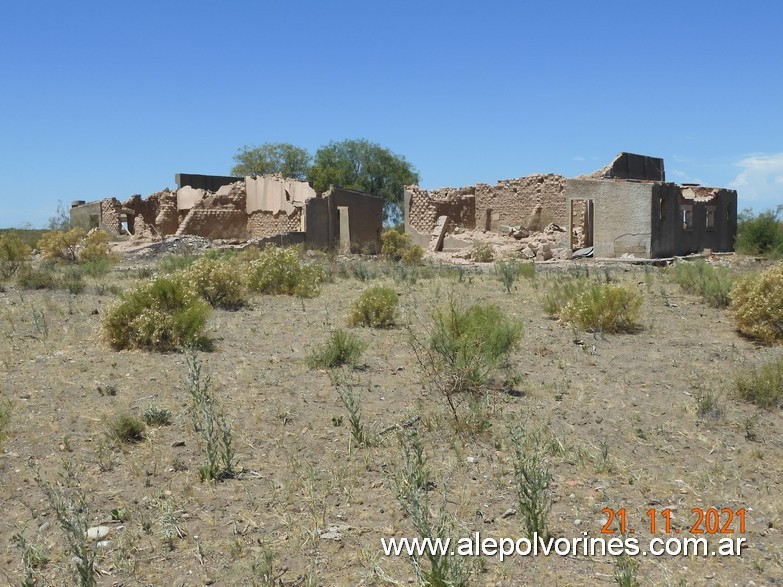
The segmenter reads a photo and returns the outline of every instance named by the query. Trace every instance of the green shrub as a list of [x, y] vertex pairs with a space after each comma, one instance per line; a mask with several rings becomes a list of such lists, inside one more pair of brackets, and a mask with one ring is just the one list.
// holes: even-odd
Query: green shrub
[[444, 309], [436, 309], [433, 313], [433, 328], [430, 340], [430, 348], [434, 353], [434, 370], [444, 376], [455, 392], [470, 391], [477, 391], [485, 385], [492, 371], [507, 359], [509, 353], [517, 344], [522, 334], [522, 325], [508, 316], [496, 305], [473, 305], [467, 308], [462, 308], [452, 299], [449, 303]]
[[495, 254], [494, 247], [488, 243], [483, 243], [481, 244], [474, 244], [473, 248], [470, 255], [471, 259], [477, 262], [489, 262], [493, 261]]
[[762, 408], [783, 408], [783, 358], [778, 358], [754, 368], [737, 372], [734, 379], [734, 391], [737, 396]]
[[531, 262], [524, 263], [506, 262], [500, 262], [495, 265], [495, 271], [499, 279], [503, 284], [506, 291], [510, 293], [516, 278], [521, 276], [529, 279], [535, 277], [535, 264]]
[[57, 283], [57, 287], [67, 291], [72, 294], [80, 294], [85, 290], [86, 286], [82, 271], [77, 267], [70, 267], [61, 274]]
[[145, 436], [145, 425], [142, 421], [130, 414], [122, 413], [109, 420], [108, 425], [107, 433], [110, 438], [119, 443], [124, 444], [136, 443], [142, 441]]
[[618, 332], [633, 332], [637, 327], [637, 320], [642, 301], [642, 296], [625, 287], [606, 284], [593, 283], [572, 297], [562, 309], [559, 316], [562, 321], [572, 324], [583, 330], [611, 333]]
[[206, 341], [201, 335], [209, 313], [209, 306], [201, 299], [193, 289], [180, 281], [170, 278], [160, 277], [150, 282], [144, 283], [128, 293], [122, 295], [119, 301], [108, 309], [103, 320], [103, 330], [106, 341], [116, 350], [135, 348], [160, 351], [165, 351], [184, 346], [204, 345]]
[[80, 242], [85, 236], [85, 230], [79, 226], [68, 231], [53, 230], [46, 233], [40, 238], [38, 245], [43, 255], [44, 259], [56, 261], [73, 262], [77, 262], [77, 249]]
[[768, 210], [755, 215], [749, 210], [744, 210], [738, 217], [737, 237], [735, 243], [735, 251], [750, 255], [765, 255], [778, 256], [783, 255], [783, 222], [780, 217], [783, 213], [783, 204], [774, 210]]
[[398, 310], [398, 295], [394, 289], [383, 286], [373, 286], [363, 291], [357, 299], [351, 304], [348, 319], [349, 325], [354, 326], [362, 325], [377, 328], [384, 328], [393, 326], [397, 318]]
[[6, 431], [11, 419], [11, 403], [0, 394], [0, 448], [6, 437]]
[[114, 264], [113, 260], [109, 258], [104, 259], [99, 259], [85, 262], [80, 265], [82, 272], [86, 275], [92, 277], [100, 277], [105, 275], [110, 272]]
[[783, 341], [783, 264], [779, 264], [759, 274], [748, 275], [738, 280], [734, 285], [730, 293], [731, 302], [730, 309], [733, 316], [738, 330], [743, 334], [767, 344]]
[[541, 302], [544, 310], [547, 315], [555, 317], [559, 317], [564, 308], [570, 301], [578, 296], [588, 285], [587, 279], [580, 277], [558, 277], [548, 285], [542, 296]]
[[188, 266], [175, 274], [186, 284], [192, 285], [198, 294], [212, 306], [232, 310], [238, 309], [246, 304], [246, 288], [238, 267], [228, 261], [220, 260], [204, 256], [199, 258]]
[[24, 289], [36, 290], [41, 289], [56, 289], [58, 285], [58, 275], [50, 263], [42, 263], [40, 267], [36, 269], [25, 265], [17, 273], [17, 284]]
[[81, 249], [78, 254], [79, 264], [101, 262], [116, 263], [116, 256], [111, 253], [108, 247], [110, 240], [110, 236], [104, 230], [96, 230], [87, 235], [83, 242]]
[[307, 358], [307, 364], [312, 368], [332, 368], [347, 365], [351, 366], [356, 365], [365, 347], [365, 346], [355, 334], [338, 329], [332, 332], [328, 341], [311, 352]]
[[150, 426], [165, 426], [170, 424], [172, 415], [170, 410], [158, 407], [156, 404], [151, 403], [147, 410], [144, 412], [143, 417], [146, 424]]
[[158, 264], [160, 270], [164, 273], [170, 274], [186, 268], [192, 264], [199, 257], [195, 255], [190, 247], [183, 247], [175, 253], [171, 253], [161, 258]]
[[15, 233], [8, 233], [6, 234], [0, 234], [0, 277], [7, 279], [13, 276], [28, 258], [31, 251], [30, 247]]
[[381, 254], [388, 259], [395, 261], [401, 261], [406, 264], [418, 264], [423, 257], [424, 252], [421, 246], [413, 244], [412, 237], [408, 234], [392, 228], [383, 231], [381, 235]]
[[678, 262], [666, 270], [666, 275], [672, 282], [676, 283], [687, 293], [699, 295], [710, 306], [720, 308], [728, 307], [730, 301], [729, 295], [735, 276], [730, 270], [720, 267], [715, 267], [701, 259], [690, 262]]
[[319, 264], [304, 264], [301, 259], [301, 250], [295, 247], [289, 248], [283, 248], [267, 245], [259, 254], [257, 259], [250, 261], [248, 269], [247, 282], [250, 291], [267, 294], [280, 294], [295, 295], [301, 297], [315, 297], [320, 291], [322, 285], [328, 277], [325, 269]]

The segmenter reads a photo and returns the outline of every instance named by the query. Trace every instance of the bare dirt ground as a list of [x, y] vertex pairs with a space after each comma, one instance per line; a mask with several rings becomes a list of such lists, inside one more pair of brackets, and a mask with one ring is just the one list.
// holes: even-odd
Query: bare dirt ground
[[[110, 543], [98, 552], [99, 585], [413, 585], [413, 570], [407, 557], [383, 557], [381, 538], [417, 536], [395, 496], [391, 480], [401, 467], [402, 453], [395, 429], [415, 420], [437, 487], [455, 518], [454, 536], [519, 537], [524, 534], [513, 479], [514, 454], [508, 431], [519, 425], [542, 432], [553, 475], [550, 529], [555, 537], [601, 536], [605, 508], [626, 509], [628, 524], [642, 544], [651, 537], [647, 510], [671, 508], [673, 529], [688, 537], [696, 519], [691, 508], [746, 509], [746, 545], [740, 556], [639, 556], [637, 576], [641, 585], [783, 585], [783, 418], [779, 410], [762, 411], [730, 395], [733, 370], [781, 356], [781, 347], [759, 347], [737, 335], [730, 316], [680, 292], [654, 268], [610, 267], [607, 278], [635, 287], [644, 297], [641, 332], [593, 337], [545, 317], [539, 300], [553, 274], [540, 268], [536, 279], [520, 279], [509, 295], [493, 273], [454, 273], [410, 280], [336, 278], [314, 299], [258, 295], [249, 307], [235, 312], [213, 310], [207, 326], [216, 350], [199, 354], [232, 426], [240, 475], [218, 483], [201, 483], [198, 473], [205, 456], [188, 418], [185, 356], [179, 353], [113, 352], [100, 339], [101, 316], [116, 294], [96, 293], [109, 284], [128, 289], [139, 279], [127, 260], [110, 275], [93, 280], [84, 294], [20, 290], [9, 284], [0, 295], [0, 392], [12, 402], [11, 418], [0, 454], [0, 577], [10, 585], [22, 584], [22, 555], [11, 539], [19, 531], [50, 559], [35, 570], [39, 584], [70, 585], [73, 565], [63, 534], [34, 477], [57, 481], [66, 459], [74, 463], [90, 512], [91, 525], [108, 525]], [[490, 393], [483, 414], [489, 428], [472, 434], [457, 432], [445, 401], [430, 390], [407, 343], [406, 329], [352, 329], [368, 346], [354, 375], [362, 416], [373, 437], [369, 447], [352, 447], [347, 415], [326, 371], [308, 369], [304, 357], [336, 327], [345, 327], [346, 307], [365, 286], [387, 283], [399, 291], [402, 314], [418, 330], [450, 295], [463, 302], [493, 302], [524, 323], [525, 332], [512, 361], [523, 378], [515, 393]], [[579, 555], [477, 559], [472, 585], [614, 585], [615, 557]], [[107, 419], [125, 410], [139, 417], [152, 403], [173, 413], [172, 425], [147, 428], [145, 441], [119, 448], [106, 439]], [[699, 416], [696, 398], [717, 394], [717, 410]], [[98, 392], [115, 385], [116, 396]], [[712, 546], [722, 535], [709, 535]]]

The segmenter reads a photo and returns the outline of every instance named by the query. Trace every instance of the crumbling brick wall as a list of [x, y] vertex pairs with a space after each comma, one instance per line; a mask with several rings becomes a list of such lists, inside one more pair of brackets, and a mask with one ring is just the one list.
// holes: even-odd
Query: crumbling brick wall
[[176, 193], [167, 189], [158, 193], [158, 213], [154, 220], [154, 224], [161, 235], [171, 235], [176, 233], [178, 229], [180, 221], [177, 208], [177, 204]]
[[251, 238], [262, 238], [276, 235], [287, 232], [294, 232], [301, 231], [301, 218], [302, 212], [300, 208], [296, 208], [294, 212], [289, 217], [282, 211], [276, 214], [266, 211], [257, 211], [252, 213], [247, 220], [247, 230]]
[[244, 210], [199, 208], [193, 207], [188, 213], [176, 232], [177, 235], [194, 235], [214, 239], [247, 239], [247, 216]]
[[432, 231], [439, 216], [447, 215], [453, 224], [469, 229], [475, 228], [476, 215], [475, 198], [472, 192], [472, 188], [464, 188], [460, 190], [445, 188], [428, 193], [417, 186], [412, 186], [406, 189], [408, 193], [408, 223], [417, 231], [425, 234]]
[[477, 184], [475, 188], [476, 206], [476, 226], [483, 227], [487, 209], [492, 209], [492, 229], [496, 230], [499, 225], [520, 225], [540, 231], [550, 222], [564, 224], [567, 219], [565, 192], [566, 178], [555, 174], [535, 174], [527, 177], [497, 181], [497, 185]]
[[106, 198], [101, 201], [101, 214], [100, 216], [101, 228], [113, 236], [120, 236], [121, 232], [121, 214], [122, 204], [115, 198]]
[[491, 229], [496, 230], [499, 225], [521, 225], [538, 230], [542, 229], [550, 222], [564, 224], [567, 219], [565, 195], [566, 177], [554, 174], [536, 174], [531, 176], [499, 181], [496, 185], [482, 184], [460, 188], [443, 188], [428, 192], [416, 186], [406, 188], [408, 195], [408, 224], [421, 234], [431, 232], [438, 217], [442, 215], [448, 216], [452, 224], [466, 228], [484, 228], [486, 224], [486, 211], [491, 208]]

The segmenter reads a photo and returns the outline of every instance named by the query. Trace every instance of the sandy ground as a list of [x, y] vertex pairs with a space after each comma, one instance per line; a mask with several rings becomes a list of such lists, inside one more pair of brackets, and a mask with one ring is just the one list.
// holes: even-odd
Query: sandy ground
[[[14, 585], [22, 580], [22, 557], [11, 537], [19, 531], [50, 560], [35, 571], [40, 584], [70, 584], [73, 565], [63, 534], [34, 477], [56, 481], [66, 460], [73, 461], [90, 510], [90, 524], [110, 526], [109, 545], [98, 553], [99, 585], [412, 585], [414, 573], [407, 557], [383, 557], [380, 539], [417, 535], [395, 497], [392, 480], [401, 468], [402, 454], [395, 427], [415, 420], [436, 485], [431, 494], [436, 503], [445, 493], [456, 536], [519, 537], [524, 533], [513, 480], [514, 453], [509, 431], [522, 424], [529, 434], [539, 429], [553, 476], [549, 529], [555, 537], [601, 536], [606, 508], [625, 509], [629, 526], [642, 543], [651, 537], [647, 510], [671, 509], [673, 529], [688, 537], [696, 520], [691, 508], [746, 509], [746, 549], [737, 557], [637, 556], [639, 582], [646, 585], [783, 585], [783, 440], [781, 411], [761, 411], [730, 396], [731, 376], [737, 368], [781, 356], [781, 347], [761, 348], [737, 335], [727, 312], [710, 308], [663, 280], [658, 269], [611, 267], [607, 277], [635, 288], [644, 296], [642, 330], [635, 334], [597, 336], [576, 331], [544, 316], [539, 299], [553, 275], [540, 271], [536, 279], [518, 281], [509, 295], [491, 272], [404, 280], [377, 279], [397, 289], [403, 315], [419, 333], [428, 325], [430, 310], [452, 297], [464, 303], [493, 302], [524, 323], [525, 332], [512, 364], [523, 377], [513, 393], [489, 393], [483, 413], [488, 429], [472, 433], [457, 432], [444, 399], [431, 391], [410, 350], [406, 329], [352, 329], [368, 346], [354, 375], [363, 421], [373, 437], [369, 447], [352, 446], [347, 414], [326, 372], [307, 368], [304, 357], [336, 327], [345, 325], [345, 308], [368, 283], [337, 277], [316, 299], [258, 296], [250, 307], [234, 312], [214, 310], [207, 326], [216, 350], [199, 354], [232, 427], [240, 475], [218, 483], [201, 483], [198, 473], [205, 456], [188, 418], [185, 355], [110, 350], [100, 339], [101, 318], [114, 293], [97, 294], [102, 284], [128, 288], [137, 280], [125, 264], [78, 296], [48, 291], [22, 291], [9, 284], [0, 295], [0, 392], [12, 402], [12, 415], [0, 456], [0, 577]], [[612, 556], [477, 558], [471, 585], [611, 585], [618, 565]], [[125, 410], [140, 417], [151, 403], [173, 412], [172, 425], [148, 429], [144, 442], [119, 448], [106, 439], [107, 419]], [[694, 398], [708, 392], [717, 394], [719, 413], [699, 416]], [[111, 383], [117, 395], [98, 393]], [[264, 583], [265, 567], [277, 578]], [[112, 510], [126, 510], [118, 521]]]

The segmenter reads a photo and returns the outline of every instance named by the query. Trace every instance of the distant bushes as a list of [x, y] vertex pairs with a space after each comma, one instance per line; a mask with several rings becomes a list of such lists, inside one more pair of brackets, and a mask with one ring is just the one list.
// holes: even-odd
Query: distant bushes
[[743, 334], [767, 344], [783, 341], [783, 264], [779, 264], [761, 273], [748, 275], [736, 281], [730, 293], [730, 310], [733, 316], [738, 330]]
[[419, 245], [413, 244], [411, 236], [395, 229], [387, 229], [381, 233], [381, 254], [388, 259], [395, 261], [401, 261], [406, 264], [416, 264], [421, 262], [424, 253], [423, 248]]
[[7, 279], [14, 275], [28, 258], [31, 251], [30, 247], [17, 235], [12, 232], [7, 234], [0, 234], [0, 277]]
[[767, 255], [775, 257], [783, 257], [783, 221], [781, 217], [783, 213], [783, 204], [774, 210], [768, 210], [755, 215], [749, 210], [744, 210], [738, 217], [737, 237], [735, 243], [735, 250], [740, 253], [751, 255]]
[[187, 346], [203, 346], [207, 341], [201, 336], [209, 313], [209, 305], [200, 298], [195, 289], [187, 285], [180, 280], [167, 277], [161, 277], [142, 284], [130, 292], [121, 296], [120, 300], [107, 311], [103, 321], [103, 332], [108, 343], [116, 350], [137, 348], [158, 351], [166, 351]]
[[57, 262], [66, 262], [75, 263], [77, 260], [77, 249], [79, 244], [86, 235], [85, 230], [79, 226], [68, 231], [53, 230], [45, 233], [38, 242], [38, 246], [41, 251], [44, 258], [50, 260]]
[[731, 300], [729, 296], [735, 277], [734, 273], [726, 268], [716, 267], [700, 259], [690, 262], [678, 262], [666, 270], [667, 277], [673, 282], [677, 284], [687, 293], [699, 295], [708, 305], [718, 308], [726, 308]]

